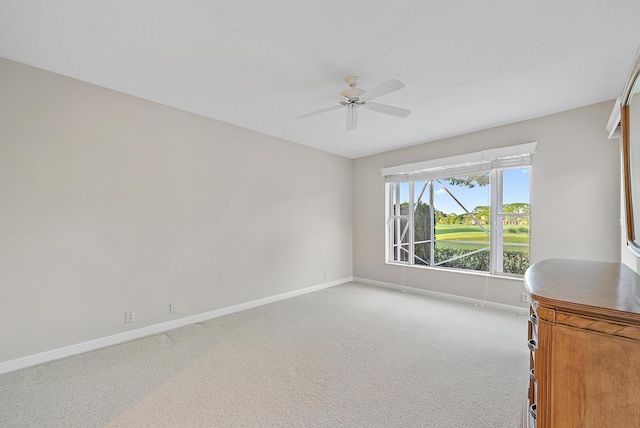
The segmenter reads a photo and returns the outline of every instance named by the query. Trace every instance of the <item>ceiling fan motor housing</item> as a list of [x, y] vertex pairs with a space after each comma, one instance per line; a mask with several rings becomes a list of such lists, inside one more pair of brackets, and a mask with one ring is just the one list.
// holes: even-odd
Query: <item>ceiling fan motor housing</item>
[[340, 103], [344, 105], [354, 103], [361, 104], [365, 102], [360, 100], [360, 96], [366, 91], [362, 89], [356, 87], [359, 83], [360, 79], [355, 76], [351, 76], [346, 79], [346, 81], [351, 88], [345, 90], [340, 93], [340, 95], [348, 99], [349, 101], [345, 103]]
[[355, 101], [359, 100], [359, 98], [365, 91], [362, 89], [354, 87], [352, 87], [341, 92], [340, 96], [341, 95], [346, 98], [347, 98], [351, 101]]

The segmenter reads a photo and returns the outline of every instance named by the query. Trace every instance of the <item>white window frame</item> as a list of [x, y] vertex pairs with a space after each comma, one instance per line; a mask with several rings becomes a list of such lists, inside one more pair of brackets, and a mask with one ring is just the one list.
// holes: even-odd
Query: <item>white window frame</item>
[[[504, 273], [503, 268], [503, 222], [506, 217], [531, 217], [531, 213], [503, 213], [503, 170], [508, 169], [530, 166], [537, 144], [534, 142], [515, 146], [492, 149], [474, 153], [387, 168], [383, 168], [381, 172], [385, 179], [385, 212], [386, 216], [385, 245], [385, 263], [425, 267], [425, 265], [415, 265], [414, 226], [413, 221], [416, 202], [414, 196], [414, 183], [418, 181], [429, 181], [429, 207], [434, 207], [433, 199], [434, 185], [437, 179], [483, 172], [490, 172], [490, 216], [492, 233], [489, 234], [490, 267], [488, 273], [494, 275], [521, 276], [516, 274]], [[400, 206], [399, 200], [391, 201], [392, 183], [408, 182], [409, 186], [409, 206], [408, 215], [402, 216], [393, 212], [394, 206], [399, 210]], [[406, 216], [409, 236], [407, 261], [402, 261], [400, 256], [402, 239], [398, 238], [398, 244], [394, 250], [391, 226], [400, 229], [401, 221], [392, 221]], [[432, 242], [429, 268], [439, 268], [434, 263], [435, 226], [433, 216], [435, 210], [431, 209]], [[466, 270], [464, 271], [487, 273], [483, 271]], [[401, 230], [396, 230], [397, 236], [401, 236]], [[394, 251], [398, 253], [393, 259]]]

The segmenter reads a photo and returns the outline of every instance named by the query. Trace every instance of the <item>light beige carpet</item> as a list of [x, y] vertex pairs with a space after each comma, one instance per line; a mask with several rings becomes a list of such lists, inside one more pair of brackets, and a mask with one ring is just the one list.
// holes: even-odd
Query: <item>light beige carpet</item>
[[131, 342], [13, 372], [0, 376], [0, 427], [355, 427], [514, 428], [520, 426], [522, 402], [526, 393], [528, 357], [525, 311], [507, 312], [352, 283], [219, 318]]

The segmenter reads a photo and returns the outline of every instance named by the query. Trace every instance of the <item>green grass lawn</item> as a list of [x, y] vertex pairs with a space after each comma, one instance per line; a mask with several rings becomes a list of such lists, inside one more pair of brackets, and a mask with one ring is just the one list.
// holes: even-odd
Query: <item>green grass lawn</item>
[[[436, 240], [454, 240], [459, 242], [454, 243], [450, 242], [441, 242], [435, 244], [441, 247], [458, 248], [472, 250], [478, 249], [484, 246], [480, 244], [465, 244], [465, 241], [478, 242], [489, 242], [489, 237], [478, 225], [466, 225], [457, 224], [453, 225], [436, 225]], [[519, 229], [526, 226], [504, 226], [504, 243], [529, 244], [529, 237], [528, 233], [521, 232], [513, 233], [508, 232], [509, 228]], [[521, 251], [528, 252], [528, 247], [511, 246], [505, 245], [504, 250], [509, 251]], [[485, 228], [490, 230], [487, 224]]]

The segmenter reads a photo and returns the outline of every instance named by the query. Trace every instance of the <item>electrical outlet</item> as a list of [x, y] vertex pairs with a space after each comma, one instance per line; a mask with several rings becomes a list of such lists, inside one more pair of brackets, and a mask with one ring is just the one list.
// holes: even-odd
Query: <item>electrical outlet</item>
[[130, 323], [134, 322], [134, 312], [126, 312], [125, 315], [125, 323]]
[[529, 297], [527, 293], [521, 293], [521, 301], [525, 303], [529, 303]]
[[177, 312], [177, 304], [174, 302], [169, 305], [169, 309], [170, 313], [174, 313]]

